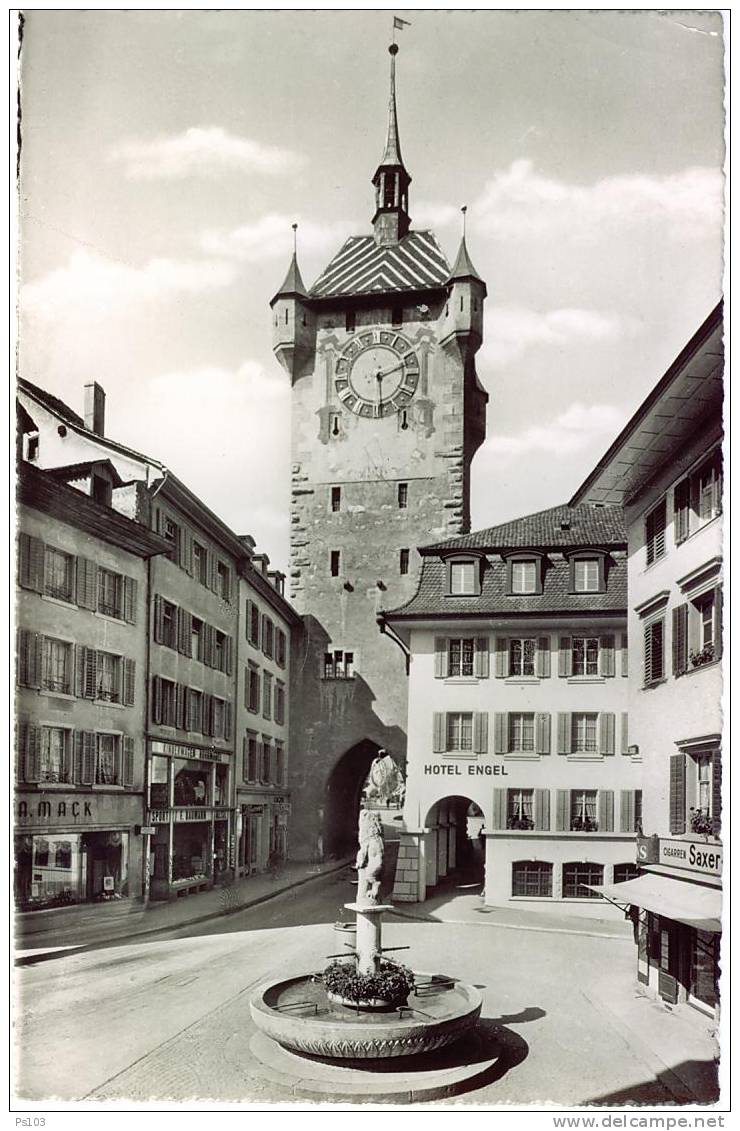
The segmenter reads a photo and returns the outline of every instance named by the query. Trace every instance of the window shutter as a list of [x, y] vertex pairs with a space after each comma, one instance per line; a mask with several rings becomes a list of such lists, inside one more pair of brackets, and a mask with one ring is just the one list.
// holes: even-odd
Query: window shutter
[[18, 681], [21, 686], [38, 689], [41, 685], [43, 637], [39, 634], [31, 632], [25, 629], [20, 629], [18, 633]]
[[94, 784], [96, 776], [96, 762], [97, 758], [96, 741], [96, 736], [94, 732], [84, 731], [82, 734], [81, 780], [83, 784]]
[[495, 788], [493, 802], [493, 826], [494, 830], [502, 830], [506, 828], [507, 790], [503, 788]]
[[679, 676], [685, 673], [687, 669], [688, 651], [688, 619], [689, 609], [687, 603], [672, 609], [672, 664], [674, 676]]
[[135, 697], [135, 660], [126, 658], [123, 662], [123, 701], [124, 705], [130, 706], [134, 705]]
[[39, 783], [41, 776], [41, 752], [40, 748], [41, 730], [37, 725], [26, 724], [24, 728], [23, 763], [23, 778], [26, 783]]
[[187, 693], [188, 689], [184, 684], [177, 683], [175, 686], [175, 717], [174, 724], [177, 729], [185, 729], [187, 724], [186, 714], [187, 704]]
[[251, 613], [253, 602], [247, 597], [245, 608], [245, 637], [249, 642], [251, 633]]
[[211, 624], [203, 623], [203, 661], [207, 666], [214, 667], [215, 638], [215, 629]]
[[621, 633], [621, 673], [622, 677], [628, 677], [629, 662], [628, 641], [628, 637], [627, 633]]
[[572, 739], [572, 732], [571, 727], [572, 721], [570, 713], [558, 712], [558, 746], [557, 753], [561, 755], [567, 755], [571, 753]]
[[161, 724], [162, 718], [162, 708], [161, 679], [159, 676], [152, 676], [152, 701], [151, 706], [152, 722], [156, 724]]
[[630, 790], [622, 790], [620, 793], [620, 832], [626, 833], [635, 831], [635, 802], [634, 791]]
[[535, 718], [536, 726], [536, 752], [539, 754], [549, 755], [551, 752], [551, 717], [549, 713], [538, 713]]
[[543, 636], [538, 639], [536, 658], [536, 673], [539, 678], [549, 678], [551, 673], [550, 652], [550, 636]]
[[44, 541], [21, 532], [18, 542], [18, 580], [21, 587], [41, 593], [44, 587]]
[[678, 754], [670, 756], [669, 800], [669, 830], [671, 834], [680, 834], [686, 832], [686, 758], [684, 754]]
[[446, 715], [442, 712], [434, 712], [433, 717], [433, 752], [440, 753], [446, 751]]
[[550, 827], [550, 791], [547, 789], [534, 789], [534, 826], [536, 830], [543, 831], [549, 831]]
[[242, 780], [246, 782], [249, 780], [248, 775], [248, 740], [246, 734], [242, 740]]
[[599, 830], [602, 832], [609, 832], [613, 831], [614, 817], [614, 794], [613, 790], [600, 790], [598, 795], [599, 809]]
[[558, 673], [559, 677], [570, 677], [572, 674], [572, 638], [569, 636], [562, 636], [559, 640]]
[[156, 594], [154, 598], [153, 619], [154, 617], [153, 630], [153, 634], [155, 642], [160, 643], [164, 643], [163, 608], [163, 601], [160, 595]]
[[674, 542], [678, 544], [687, 538], [689, 531], [689, 505], [690, 499], [689, 480], [685, 478], [674, 490]]
[[213, 736], [213, 696], [209, 694], [204, 694], [203, 699], [203, 733], [207, 736]]
[[224, 644], [225, 658], [225, 673], [229, 676], [231, 676], [233, 671], [233, 642], [231, 636], [226, 636]]
[[446, 678], [448, 675], [448, 650], [447, 639], [442, 637], [434, 637], [434, 672], [435, 678]]
[[232, 704], [230, 700], [226, 700], [224, 704], [224, 736], [225, 740], [230, 741], [232, 738]]
[[76, 692], [79, 697], [95, 699], [97, 690], [97, 653], [94, 649], [81, 645], [76, 645]]
[[722, 611], [723, 591], [722, 586], [717, 586], [714, 591], [715, 601], [714, 645], [714, 658], [719, 659], [722, 655], [722, 634], [723, 622]]
[[123, 746], [123, 785], [129, 787], [134, 785], [134, 741], [133, 737], [125, 735], [122, 740]]
[[647, 685], [652, 681], [652, 625], [646, 625], [644, 629], [644, 684]]
[[192, 614], [187, 610], [180, 607], [177, 610], [177, 633], [178, 637], [177, 644], [179, 652], [188, 657], [192, 657]]
[[76, 602], [79, 607], [93, 610], [97, 609], [97, 566], [95, 562], [79, 555], [76, 560]]
[[495, 637], [495, 678], [504, 678], [508, 675], [507, 664], [507, 650], [508, 646], [507, 639], [503, 637]]
[[615, 675], [614, 636], [611, 634], [600, 636], [599, 664], [600, 675], [604, 677], [612, 677]]
[[629, 754], [628, 716], [628, 712], [621, 712], [621, 752], [624, 756]]
[[132, 624], [136, 623], [137, 590], [138, 590], [137, 580], [127, 576], [123, 576], [123, 615], [126, 622]]
[[602, 712], [599, 717], [600, 737], [600, 753], [604, 755], [613, 755], [615, 752], [615, 714], [612, 712]]
[[244, 673], [244, 706], [248, 708], [249, 706], [249, 684], [250, 670], [248, 666], [243, 669]]
[[495, 712], [494, 717], [494, 754], [504, 754], [508, 753], [508, 736], [509, 730], [508, 713], [504, 712]]
[[179, 529], [178, 548], [178, 559], [180, 567], [192, 575], [192, 538], [189, 530], [185, 527], [181, 526]]
[[556, 790], [556, 831], [567, 831], [569, 828], [569, 790]]
[[489, 678], [489, 638], [485, 636], [475, 638], [474, 675], [478, 678]]
[[720, 750], [715, 750], [712, 756], [712, 831], [715, 836], [719, 837], [721, 832], [721, 816], [722, 808], [721, 785], [721, 754]]
[[473, 712], [473, 748], [475, 753], [484, 754], [488, 752], [488, 712]]

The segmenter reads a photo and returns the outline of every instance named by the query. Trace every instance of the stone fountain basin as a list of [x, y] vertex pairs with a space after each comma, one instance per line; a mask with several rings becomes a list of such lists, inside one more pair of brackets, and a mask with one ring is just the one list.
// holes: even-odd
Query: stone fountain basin
[[330, 1001], [322, 984], [314, 981], [311, 975], [301, 975], [263, 985], [256, 990], [250, 1001], [251, 1018], [260, 1030], [283, 1047], [309, 1055], [333, 1059], [374, 1059], [414, 1055], [442, 1048], [457, 1040], [471, 1029], [481, 1012], [483, 998], [473, 986], [443, 976], [416, 972], [417, 988], [408, 998], [408, 1008], [362, 1011]]

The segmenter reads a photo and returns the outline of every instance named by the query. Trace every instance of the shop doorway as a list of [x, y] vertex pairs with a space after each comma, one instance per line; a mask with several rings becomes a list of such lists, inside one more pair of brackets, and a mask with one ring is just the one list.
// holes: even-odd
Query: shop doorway
[[485, 880], [485, 869], [484, 814], [478, 805], [469, 798], [457, 795], [441, 799], [428, 812], [424, 822], [426, 831], [424, 839], [425, 885], [428, 896], [432, 890], [439, 891], [445, 888], [473, 892], [482, 890]]

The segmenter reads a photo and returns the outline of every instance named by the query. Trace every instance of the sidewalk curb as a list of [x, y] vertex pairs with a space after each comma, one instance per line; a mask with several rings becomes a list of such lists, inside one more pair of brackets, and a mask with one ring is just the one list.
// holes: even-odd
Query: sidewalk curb
[[71, 944], [69, 946], [52, 948], [46, 951], [42, 950], [15, 958], [14, 966], [23, 966], [56, 959], [73, 953], [78, 954], [105, 947], [123, 941], [130, 941], [143, 937], [184, 929], [190, 926], [238, 913], [244, 910], [267, 902], [287, 892], [332, 875], [348, 866], [353, 858], [349, 858], [319, 873], [303, 877], [273, 891], [263, 893], [233, 907], [223, 908], [185, 920], [181, 923], [149, 927], [131, 932], [97, 940], [89, 943]]
[[394, 909], [390, 914], [402, 918], [420, 922], [482, 928], [527, 931], [535, 933], [549, 933], [575, 935], [621, 941], [633, 941], [628, 936], [621, 934], [615, 934], [576, 929], [491, 922], [482, 922], [460, 919], [437, 919], [430, 916], [416, 915], [399, 910], [394, 904]]

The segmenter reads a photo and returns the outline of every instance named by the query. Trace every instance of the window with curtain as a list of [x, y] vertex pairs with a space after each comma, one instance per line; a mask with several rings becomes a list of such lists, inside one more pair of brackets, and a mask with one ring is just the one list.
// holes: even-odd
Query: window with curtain
[[572, 675], [577, 676], [595, 676], [599, 674], [599, 637], [572, 637]]
[[598, 831], [597, 808], [597, 790], [572, 790], [571, 797], [570, 827], [572, 831]]
[[534, 752], [535, 746], [535, 725], [533, 712], [509, 712], [509, 752]]
[[449, 663], [448, 668], [449, 676], [474, 676], [474, 661], [475, 643], [474, 638], [450, 638], [449, 643]]
[[534, 828], [533, 805], [534, 790], [530, 789], [509, 789], [507, 793], [507, 828], [512, 829], [526, 830]]
[[596, 713], [573, 713], [572, 718], [572, 753], [594, 753], [598, 752], [597, 733], [597, 721], [598, 717]]
[[532, 638], [511, 638], [509, 642], [509, 676], [534, 676], [535, 670], [536, 639]]
[[448, 712], [447, 717], [447, 751], [472, 750], [473, 726], [473, 717], [472, 712]]

